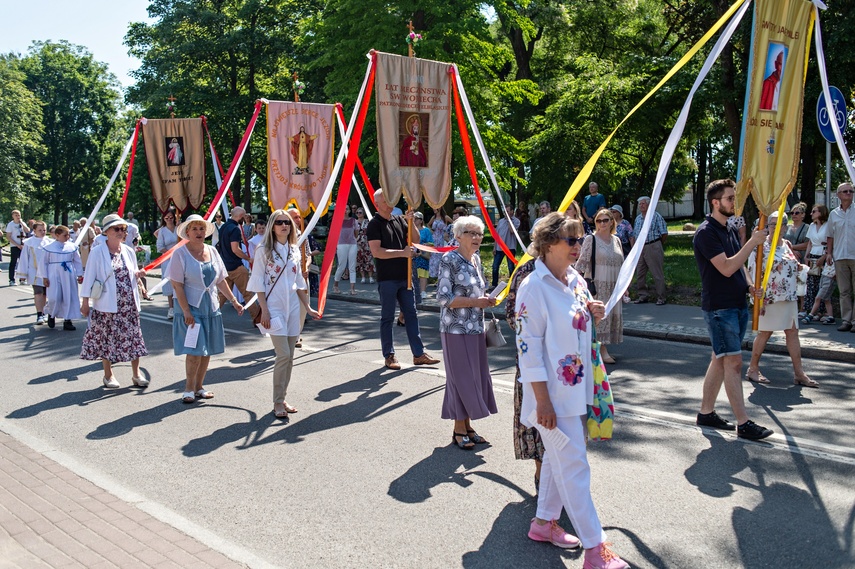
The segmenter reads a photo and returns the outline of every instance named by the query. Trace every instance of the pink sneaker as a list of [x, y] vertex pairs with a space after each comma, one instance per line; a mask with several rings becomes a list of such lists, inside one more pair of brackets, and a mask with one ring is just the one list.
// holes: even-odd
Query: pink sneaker
[[554, 519], [550, 522], [542, 525], [537, 524], [536, 518], [532, 518], [530, 529], [528, 533], [529, 538], [536, 541], [549, 542], [558, 547], [567, 549], [578, 548], [581, 544], [579, 539], [563, 530]]
[[604, 542], [591, 549], [586, 549], [584, 560], [583, 569], [629, 569], [630, 566], [609, 549], [610, 543]]

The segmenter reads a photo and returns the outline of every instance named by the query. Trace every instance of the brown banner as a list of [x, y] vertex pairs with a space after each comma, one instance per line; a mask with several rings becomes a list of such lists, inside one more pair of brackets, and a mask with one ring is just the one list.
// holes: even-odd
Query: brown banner
[[202, 205], [205, 194], [205, 157], [202, 118], [194, 119], [147, 119], [142, 128], [147, 163], [153, 195], [158, 208], [164, 213], [172, 203], [182, 213], [190, 207], [197, 209]]
[[384, 195], [389, 204], [396, 205], [403, 193], [409, 206], [418, 207], [423, 197], [431, 207], [437, 208], [443, 205], [451, 189], [451, 83], [450, 64], [377, 52], [375, 86], [377, 131], [380, 160], [380, 180]]
[[270, 101], [267, 106], [268, 160], [268, 198], [271, 210], [283, 209], [293, 203], [304, 217], [313, 209], [325, 209], [327, 205], [320, 202], [333, 168], [335, 135], [335, 105], [294, 102]]

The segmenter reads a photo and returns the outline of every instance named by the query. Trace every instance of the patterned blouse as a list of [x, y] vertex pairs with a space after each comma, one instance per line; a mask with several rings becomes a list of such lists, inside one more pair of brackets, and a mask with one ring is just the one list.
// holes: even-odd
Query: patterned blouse
[[480, 269], [480, 258], [477, 251], [468, 262], [457, 250], [443, 254], [439, 269], [439, 279], [437, 285], [437, 301], [441, 308], [440, 317], [440, 332], [451, 334], [469, 334], [476, 335], [484, 333], [484, 320], [483, 309], [474, 307], [456, 308], [449, 308], [448, 304], [458, 297], [478, 298], [484, 296], [486, 284]]
[[[799, 263], [788, 243], [785, 239], [776, 249], [774, 261], [767, 286], [764, 301], [765, 305], [777, 302], [797, 301], [797, 277], [799, 270]], [[752, 251], [748, 261], [748, 270], [752, 283], [754, 280], [756, 261], [756, 251]], [[767, 263], [770, 249], [770, 242], [764, 242], [763, 271]]]

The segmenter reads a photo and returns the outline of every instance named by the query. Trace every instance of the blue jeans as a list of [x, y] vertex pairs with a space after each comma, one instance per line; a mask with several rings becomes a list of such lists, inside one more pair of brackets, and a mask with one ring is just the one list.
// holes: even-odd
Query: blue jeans
[[712, 311], [704, 311], [704, 317], [709, 330], [713, 351], [717, 358], [741, 354], [742, 350], [742, 343], [747, 329], [748, 313], [748, 308], [735, 308], [731, 309], [723, 309]]
[[499, 272], [502, 259], [506, 259], [509, 275], [512, 275], [514, 270], [514, 265], [511, 259], [507, 257], [503, 250], [494, 251], [494, 257], [492, 267], [492, 286], [495, 287], [498, 285], [499, 277]]
[[381, 304], [381, 312], [380, 331], [382, 351], [384, 358], [395, 353], [393, 342], [393, 327], [395, 320], [396, 306], [400, 305], [405, 321], [407, 335], [410, 347], [414, 357], [424, 355], [424, 347], [421, 340], [413, 290], [408, 290], [406, 280], [378, 281], [378, 288]]

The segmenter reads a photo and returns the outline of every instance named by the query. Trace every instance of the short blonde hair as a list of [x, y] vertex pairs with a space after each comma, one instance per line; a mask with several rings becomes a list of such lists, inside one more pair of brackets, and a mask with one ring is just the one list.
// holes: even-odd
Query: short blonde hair
[[531, 233], [532, 240], [527, 250], [528, 255], [537, 258], [541, 258], [548, 252], [550, 247], [558, 242], [561, 237], [582, 237], [584, 234], [584, 228], [580, 220], [567, 218], [565, 215], [558, 212], [552, 212], [539, 221]]
[[596, 219], [603, 213], [607, 214], [610, 220], [609, 228], [610, 234], [616, 234], [616, 223], [613, 215], [611, 210], [607, 208], [600, 208], [595, 214], [593, 218], [594, 220], [595, 228], [596, 230]]

